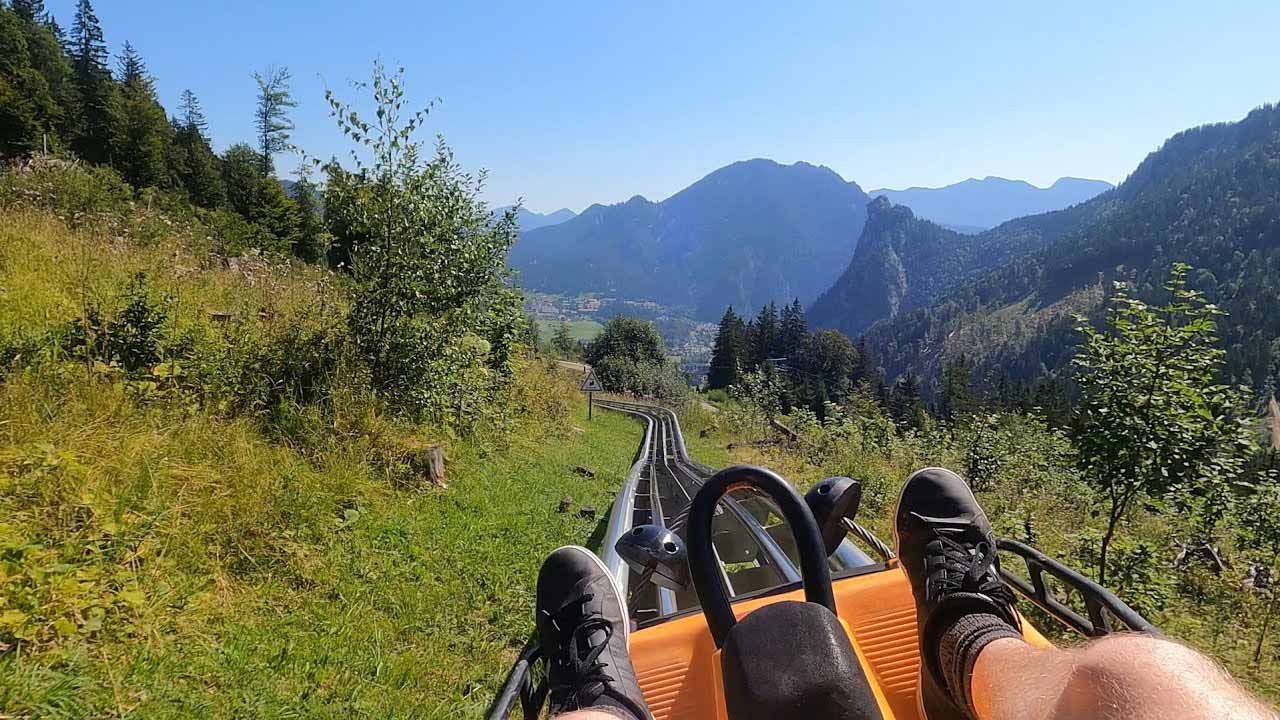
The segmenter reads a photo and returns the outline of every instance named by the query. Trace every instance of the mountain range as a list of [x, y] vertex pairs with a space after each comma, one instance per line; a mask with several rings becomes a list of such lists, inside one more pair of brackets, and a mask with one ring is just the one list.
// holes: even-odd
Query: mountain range
[[878, 199], [852, 262], [838, 281], [810, 310], [815, 324], [866, 334], [869, 346], [890, 379], [911, 368], [925, 378], [935, 377], [948, 359], [964, 354], [983, 376], [1025, 381], [1066, 370], [1080, 335], [1074, 328], [1079, 315], [1098, 323], [1112, 281], [1126, 282], [1141, 299], [1160, 301], [1162, 284], [1176, 261], [1192, 265], [1189, 283], [1228, 314], [1218, 325], [1226, 353], [1226, 379], [1260, 389], [1280, 384], [1280, 124], [1280, 108], [1270, 105], [1258, 108], [1238, 122], [1202, 126], [1175, 135], [1147, 157], [1119, 187], [1065, 210], [1017, 219], [973, 236], [958, 235]]
[[[543, 227], [562, 223], [576, 216], [574, 212], [566, 208], [544, 214], [529, 210], [520, 206], [517, 210], [517, 226], [522, 233]], [[513, 206], [500, 206], [491, 211], [494, 216], [500, 216]]]
[[590, 292], [687, 308], [699, 319], [718, 319], [728, 304], [749, 312], [769, 302], [798, 298], [808, 304], [833, 282], [852, 254], [866, 216], [868, 197], [856, 183], [847, 181], [830, 169], [801, 162], [786, 166], [763, 158], [724, 166], [660, 203], [639, 196], [615, 205], [593, 205], [566, 222], [525, 232], [510, 254], [510, 264], [519, 271], [522, 286], [546, 292], [573, 294]]
[[916, 216], [927, 219], [946, 227], [964, 232], [974, 232], [988, 229], [1015, 218], [1061, 209], [1086, 201], [1114, 187], [1106, 181], [1066, 177], [1060, 178], [1047, 188], [1039, 188], [1025, 181], [989, 176], [982, 179], [971, 178], [958, 183], [937, 188], [912, 187], [904, 190], [879, 189], [868, 192], [871, 197], [885, 197], [896, 205], [905, 205], [911, 208]]

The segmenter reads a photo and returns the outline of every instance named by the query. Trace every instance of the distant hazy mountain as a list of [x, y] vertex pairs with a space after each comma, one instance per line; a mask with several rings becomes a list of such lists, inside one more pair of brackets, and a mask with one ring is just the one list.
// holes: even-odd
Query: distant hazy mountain
[[[543, 227], [562, 223], [576, 216], [574, 212], [566, 208], [544, 214], [531, 211], [522, 207], [517, 210], [517, 223], [521, 233]], [[492, 209], [492, 214], [500, 215], [512, 206], [503, 206]]]
[[1090, 199], [1112, 188], [1111, 184], [1105, 181], [1063, 177], [1047, 188], [1039, 188], [1024, 181], [989, 176], [980, 180], [973, 178], [940, 188], [913, 187], [903, 190], [880, 189], [869, 192], [870, 197], [885, 196], [894, 204], [910, 207], [915, 215], [961, 232], [974, 232], [993, 227], [1014, 218], [1062, 209]]
[[916, 216], [911, 208], [890, 203], [884, 196], [875, 198], [868, 206], [868, 218], [854, 254], [840, 278], [818, 298], [808, 312], [808, 320], [817, 327], [837, 329], [854, 338], [878, 321], [890, 319], [934, 302], [940, 294], [980, 271], [988, 270], [1008, 260], [1030, 253], [1079, 224], [1081, 217], [1092, 211], [1092, 204], [1018, 219], [981, 233], [963, 234]]
[[[963, 354], [976, 365], [975, 376], [1025, 381], [1066, 369], [1082, 335], [1074, 329], [1077, 315], [1099, 320], [1111, 280], [1125, 281], [1142, 300], [1168, 301], [1161, 289], [1174, 262], [1191, 264], [1189, 283], [1229, 315], [1217, 322], [1226, 354], [1223, 379], [1263, 390], [1280, 386], [1280, 315], [1275, 308], [1280, 292], [1280, 107], [1266, 104], [1237, 122], [1208, 125], [1178, 133], [1149, 155], [1118, 188], [1067, 210], [1019, 219], [972, 237], [952, 236], [983, 248], [1007, 242], [1010, 231], [1028, 232], [1039, 248], [1013, 254], [989, 269], [956, 277], [950, 288], [880, 314], [881, 319], [866, 331], [872, 353], [891, 378], [911, 368], [926, 379], [936, 377], [945, 361]], [[855, 277], [831, 290], [834, 302], [821, 316], [830, 322], [850, 318], [864, 329], [868, 318]], [[861, 243], [872, 250], [871, 227], [881, 228], [875, 235], [917, 238], [912, 244], [926, 250], [938, 244], [910, 222], [880, 223], [873, 214]], [[919, 268], [937, 268], [927, 253], [910, 253]]]
[[797, 297], [807, 304], [834, 281], [851, 256], [866, 216], [867, 195], [854, 183], [846, 181], [829, 168], [800, 163], [785, 166], [767, 159], [738, 162], [716, 171], [660, 203], [637, 196], [617, 205], [594, 205], [567, 222], [524, 233], [509, 257], [524, 287], [547, 292], [571, 293], [596, 292], [632, 299], [647, 299], [666, 305], [691, 307], [699, 318], [717, 320], [729, 304], [747, 313], [771, 301], [783, 302]]

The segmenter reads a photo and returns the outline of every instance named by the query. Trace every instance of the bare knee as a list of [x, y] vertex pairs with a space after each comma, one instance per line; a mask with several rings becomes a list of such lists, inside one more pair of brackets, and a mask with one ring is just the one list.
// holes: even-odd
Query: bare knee
[[1178, 643], [1146, 635], [1123, 634], [1104, 638], [1076, 651], [1073, 670], [1062, 697], [1060, 717], [1131, 718], [1222, 717], [1223, 708], [1235, 708], [1227, 717], [1275, 717], [1247, 695], [1215, 662]]

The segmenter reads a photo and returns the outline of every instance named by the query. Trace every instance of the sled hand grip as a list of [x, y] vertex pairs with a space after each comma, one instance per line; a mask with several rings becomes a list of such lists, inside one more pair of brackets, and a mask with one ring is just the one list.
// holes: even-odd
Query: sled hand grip
[[687, 536], [689, 569], [699, 601], [717, 647], [722, 646], [730, 630], [737, 622], [723, 581], [713, 545], [713, 521], [716, 505], [723, 496], [734, 489], [749, 488], [762, 492], [777, 505], [795, 538], [799, 552], [800, 566], [806, 600], [824, 607], [837, 615], [824, 543], [816, 522], [804, 501], [794, 488], [774, 472], [756, 466], [738, 465], [721, 471], [706, 481], [692, 501]]

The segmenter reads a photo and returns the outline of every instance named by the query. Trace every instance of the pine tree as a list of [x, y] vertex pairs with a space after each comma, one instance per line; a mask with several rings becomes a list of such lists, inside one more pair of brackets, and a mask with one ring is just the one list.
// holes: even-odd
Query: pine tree
[[866, 337], [864, 336], [859, 339], [856, 349], [856, 357], [853, 369], [851, 373], [851, 380], [854, 386], [864, 385], [871, 394], [876, 397], [883, 395], [883, 382], [880, 370], [871, 353]]
[[69, 41], [75, 85], [80, 99], [75, 135], [72, 139], [72, 147], [78, 156], [90, 163], [107, 163], [111, 161], [120, 121], [119, 95], [107, 64], [108, 54], [101, 27], [90, 0], [78, 0], [74, 21]]
[[730, 305], [722, 317], [713, 348], [708, 375], [708, 389], [724, 388], [737, 384], [742, 367], [743, 355], [745, 347], [745, 327], [743, 322]]
[[12, 0], [11, 9], [22, 19], [28, 22], [34, 23], [43, 21], [46, 17], [46, 12], [43, 0]]
[[298, 217], [298, 230], [292, 251], [295, 256], [306, 262], [318, 262], [324, 258], [327, 250], [327, 235], [324, 230], [319, 201], [319, 189], [311, 180], [308, 165], [299, 166], [296, 180], [290, 191], [290, 196], [296, 205]]
[[797, 298], [791, 304], [784, 307], [781, 316], [781, 322], [780, 337], [778, 349], [779, 355], [791, 359], [795, 358], [804, 345], [805, 339], [808, 335], [808, 327], [803, 308]]
[[272, 159], [274, 155], [289, 148], [289, 133], [294, 127], [288, 112], [298, 104], [292, 97], [290, 89], [291, 75], [287, 67], [276, 68], [271, 66], [263, 73], [255, 73], [254, 78], [259, 88], [259, 95], [255, 115], [255, 126], [257, 130], [262, 173], [268, 176], [272, 171]]
[[966, 355], [962, 354], [946, 363], [942, 375], [942, 385], [939, 397], [939, 415], [948, 420], [953, 420], [960, 416], [973, 411], [976, 404], [972, 386], [972, 364]]
[[179, 108], [181, 113], [180, 120], [182, 129], [194, 131], [202, 137], [207, 137], [208, 124], [197, 96], [189, 89], [184, 89], [181, 95]]
[[919, 427], [923, 409], [921, 402], [919, 378], [911, 368], [895, 383], [889, 397], [889, 409], [891, 414], [898, 423], [911, 427]]
[[778, 357], [780, 341], [780, 329], [776, 305], [771, 302], [762, 308], [755, 324], [755, 330], [754, 345], [752, 349], [754, 364], [758, 366], [771, 358]]
[[207, 135], [207, 123], [199, 102], [194, 93], [188, 89], [183, 91], [180, 103], [180, 117], [173, 120], [174, 132], [174, 170], [178, 183], [187, 193], [192, 202], [203, 207], [212, 208], [221, 206], [226, 200], [217, 160], [212, 150]]
[[577, 344], [572, 336], [569, 324], [565, 321], [561, 321], [558, 325], [551, 342], [553, 349], [560, 355], [564, 357], [570, 357], [576, 354]]
[[118, 64], [121, 81], [121, 99], [122, 123], [114, 163], [128, 182], [138, 188], [170, 186], [168, 155], [172, 142], [173, 131], [157, 98], [153, 82], [140, 55], [130, 43], [126, 42]]

